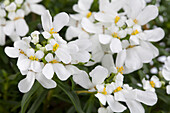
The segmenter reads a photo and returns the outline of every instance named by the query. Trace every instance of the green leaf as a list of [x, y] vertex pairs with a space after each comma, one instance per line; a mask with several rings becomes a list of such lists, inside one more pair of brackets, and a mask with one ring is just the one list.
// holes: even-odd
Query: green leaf
[[56, 82], [58, 83], [58, 87], [65, 92], [65, 94], [69, 97], [73, 104], [75, 108], [78, 113], [84, 113], [81, 107], [80, 101], [79, 98], [75, 92], [69, 90], [72, 88], [68, 88], [70, 87], [65, 85], [67, 84], [64, 84], [59, 80], [57, 78]]
[[87, 102], [86, 103], [83, 110], [86, 110], [86, 113], [91, 113], [93, 109], [94, 105], [94, 101], [95, 99], [94, 95], [91, 95]]
[[41, 90], [43, 91], [39, 92], [39, 95], [32, 105], [28, 112], [29, 113], [35, 113], [36, 111], [39, 107], [45, 98], [48, 92], [47, 90]]
[[32, 98], [32, 95], [37, 91], [40, 86], [40, 84], [36, 82], [32, 88], [28, 93], [24, 94], [24, 95], [21, 102], [21, 113], [25, 113], [30, 102]]

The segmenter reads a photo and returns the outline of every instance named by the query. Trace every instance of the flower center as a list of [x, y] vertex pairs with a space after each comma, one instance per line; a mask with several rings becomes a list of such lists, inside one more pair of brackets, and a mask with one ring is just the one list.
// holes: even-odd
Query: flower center
[[112, 37], [120, 39], [120, 37], [118, 37], [118, 34], [114, 32], [113, 34], [112, 32]]
[[56, 43], [53, 47], [53, 51], [55, 52], [58, 48], [59, 46], [60, 45]]
[[150, 81], [150, 85], [154, 88], [155, 87], [155, 83], [152, 81]]
[[118, 87], [114, 90], [114, 93], [118, 92], [122, 90], [122, 88], [120, 86]]
[[53, 33], [57, 34], [57, 32], [54, 32], [54, 28], [51, 28], [49, 33], [51, 34], [55, 34]]
[[55, 64], [53, 63], [58, 63], [58, 61], [54, 59], [55, 60], [50, 61], [49, 63]]
[[139, 34], [139, 31], [138, 30], [134, 30], [131, 35], [135, 35]]
[[115, 18], [115, 23], [119, 23], [118, 22], [120, 19], [119, 15], [118, 17], [117, 15]]
[[118, 72], [119, 73], [123, 74], [123, 70], [124, 70], [123, 66], [119, 67], [116, 67], [116, 68]]
[[107, 92], [105, 86], [102, 93], [101, 91], [102, 94], [107, 95]]
[[135, 18], [133, 21], [136, 25], [138, 22]]
[[15, 17], [14, 20], [15, 21], [20, 19], [24, 19], [24, 17]]
[[38, 57], [37, 59], [36, 56], [30, 56], [29, 59], [33, 61], [38, 61]]
[[92, 13], [93, 12], [88, 12], [90, 13], [87, 13], [86, 17], [89, 18], [91, 17]]

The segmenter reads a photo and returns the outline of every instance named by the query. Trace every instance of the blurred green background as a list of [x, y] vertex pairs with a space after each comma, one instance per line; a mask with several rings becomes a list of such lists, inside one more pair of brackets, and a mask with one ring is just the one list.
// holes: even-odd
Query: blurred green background
[[[71, 78], [64, 82], [60, 82], [57, 77], [53, 78], [58, 82], [58, 87], [52, 90], [47, 90], [43, 88], [40, 84], [36, 82], [30, 92], [26, 94], [23, 94], [19, 92], [17, 85], [20, 80], [24, 78], [20, 73], [16, 65], [16, 59], [11, 59], [6, 56], [4, 52], [4, 47], [0, 47], [0, 113], [17, 113], [21, 112], [32, 113], [36, 112], [37, 113], [76, 113], [76, 111], [87, 113], [96, 113], [99, 106], [99, 102], [93, 95], [87, 94], [83, 94], [77, 95], [73, 90], [83, 90], [83, 89], [75, 85]], [[153, 44], [158, 48], [160, 52], [160, 56], [170, 56], [170, 0], [152, 0], [149, 4], [155, 4], [159, 6], [160, 16], [156, 19], [150, 23], [150, 28], [154, 28], [156, 26], [162, 27], [166, 31], [166, 35], [164, 39], [158, 43]], [[155, 73], [149, 71], [154, 68], [159, 72], [161, 67], [164, 66], [162, 62], [158, 60], [159, 56], [158, 58], [154, 59], [152, 63], [148, 64], [145, 64], [143, 68], [129, 75], [125, 75], [125, 82], [130, 84], [131, 86], [139, 88], [136, 84], [141, 82], [142, 78], [147, 74], [147, 75], [151, 76], [155, 74], [159, 76], [161, 80], [164, 80], [159, 73]], [[75, 13], [72, 9], [73, 4], [77, 4], [77, 0], [43, 0], [41, 3], [50, 11], [53, 17], [60, 12], [66, 12], [70, 14]], [[165, 88], [164, 86], [160, 89], [156, 90], [159, 99], [157, 104], [153, 107], [149, 107], [144, 105], [146, 113], [170, 113], [170, 97], [165, 92]], [[25, 18], [30, 28], [28, 35], [35, 30], [42, 31], [40, 16], [33, 14], [31, 14]], [[94, 2], [92, 6], [91, 11], [98, 11], [98, 0], [94, 0]], [[79, 66], [79, 68], [89, 71], [93, 69], [95, 66], [87, 68], [88, 67]], [[6, 46], [12, 46], [13, 42], [7, 38]], [[65, 27], [60, 33], [63, 38], [66, 30]], [[127, 109], [124, 113], [130, 113]], [[160, 1], [160, 5], [158, 4]]]

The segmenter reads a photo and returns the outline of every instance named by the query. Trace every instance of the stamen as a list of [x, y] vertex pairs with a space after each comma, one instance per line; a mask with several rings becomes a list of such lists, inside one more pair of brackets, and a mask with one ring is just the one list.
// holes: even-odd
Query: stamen
[[18, 17], [14, 18], [14, 21], [21, 19], [24, 19], [24, 17]]
[[55, 34], [53, 33], [57, 34], [58, 33], [53, 31], [54, 29], [55, 28], [51, 28], [49, 33], [51, 34]]
[[55, 52], [58, 48], [59, 46], [60, 45], [56, 43], [53, 47], [53, 51]]
[[135, 18], [133, 21], [136, 25], [138, 22]]
[[114, 93], [118, 92], [122, 90], [122, 88], [120, 86], [118, 87], [114, 90]]
[[107, 95], [106, 88], [104, 87], [102, 94]]
[[133, 31], [131, 35], [135, 35], [140, 33], [138, 32], [140, 31], [136, 30], [134, 31]]
[[29, 59], [33, 61], [38, 61], [38, 57], [37, 59], [36, 56], [30, 56]]
[[120, 19], [119, 15], [118, 17], [117, 15], [115, 18], [115, 23], [119, 23], [118, 22]]
[[123, 66], [119, 67], [121, 68], [117, 67], [116, 68], [118, 72], [119, 73], [123, 74], [123, 70], [124, 70]]
[[50, 61], [49, 63], [55, 64], [53, 63], [58, 63], [58, 61], [54, 59], [55, 60]]
[[155, 87], [155, 83], [152, 81], [150, 81], [150, 85], [154, 88]]
[[113, 34], [112, 32], [112, 37], [120, 39], [120, 37], [118, 37], [118, 34], [114, 32]]
[[88, 18], [90, 18], [92, 14], [92, 12], [90, 12], [85, 16]]

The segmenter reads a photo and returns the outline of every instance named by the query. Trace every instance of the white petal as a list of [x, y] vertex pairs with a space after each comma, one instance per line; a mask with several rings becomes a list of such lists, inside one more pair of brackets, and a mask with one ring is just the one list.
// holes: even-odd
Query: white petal
[[53, 60], [53, 56], [52, 53], [48, 53], [45, 58], [46, 61], [49, 62]]
[[14, 31], [14, 22], [12, 21], [8, 21], [6, 25], [3, 29], [4, 33], [7, 35], [11, 35]]
[[101, 105], [106, 105], [106, 95], [100, 94], [102, 93], [98, 93], [94, 95], [99, 99], [99, 101], [103, 104]]
[[108, 54], [104, 55], [104, 56], [101, 63], [103, 64], [101, 65], [108, 69], [109, 73], [114, 72], [116, 73], [114, 69], [115, 67], [112, 55], [111, 54]]
[[59, 79], [63, 81], [67, 80], [71, 75], [66, 69], [63, 64], [57, 63], [58, 64], [53, 64], [54, 68], [54, 70]]
[[167, 87], [166, 85], [166, 90], [167, 94], [170, 94], [170, 85], [168, 85]]
[[29, 48], [26, 52], [26, 53], [28, 57], [33, 56], [35, 55], [35, 51], [32, 47], [30, 50]]
[[44, 66], [44, 67], [42, 71], [42, 72], [47, 79], [51, 79], [52, 78], [54, 74], [54, 70], [52, 64], [48, 63]]
[[15, 23], [16, 33], [20, 36], [24, 36], [28, 33], [29, 29], [27, 24], [25, 20], [23, 19], [18, 19], [20, 20], [16, 20]]
[[63, 27], [67, 25], [69, 21], [69, 17], [67, 13], [63, 12], [58, 14], [54, 17], [53, 27], [54, 25], [54, 31], [59, 32]]
[[100, 28], [95, 26], [89, 19], [85, 18], [83, 18], [81, 23], [83, 28], [84, 28], [84, 30], [90, 33], [97, 33], [101, 31]]
[[35, 56], [39, 59], [43, 58], [44, 56], [44, 52], [40, 50], [38, 50], [35, 54]]
[[31, 61], [29, 59], [25, 59], [21, 61], [18, 63], [18, 68], [23, 71], [28, 70], [30, 66]]
[[158, 8], [156, 6], [152, 5], [147, 5], [149, 6], [146, 6], [142, 12], [138, 15], [136, 19], [137, 19], [137, 20], [140, 25], [144, 25], [148, 23], [150, 21], [154, 19], [158, 16]]
[[152, 51], [149, 50], [143, 47], [139, 46], [138, 46], [134, 48], [136, 51], [138, 55], [143, 63], [147, 63], [151, 62], [154, 57], [153, 56]]
[[155, 28], [157, 29], [149, 30], [145, 30], [144, 33], [146, 34], [147, 38], [147, 40], [153, 42], [157, 42], [161, 40], [163, 37], [164, 39], [165, 34], [164, 30], [161, 28]]
[[136, 36], [133, 35], [131, 36], [130, 37], [130, 44], [133, 45], [138, 45], [139, 44], [139, 40], [137, 36], [135, 35]]
[[47, 51], [53, 50], [53, 46], [51, 44], [47, 44], [45, 47]]
[[[5, 34], [2, 27], [0, 27], [0, 44], [1, 46], [5, 45], [5, 41], [6, 39]], [[1, 21], [1, 20], [0, 19], [0, 21]]]
[[32, 4], [38, 3], [42, 1], [43, 0], [28, 0], [26, 1]]
[[75, 57], [73, 58], [79, 62], [81, 62], [85, 63], [89, 61], [91, 57], [92, 56], [88, 53], [90, 52], [84, 51], [82, 51], [77, 53], [71, 56]]
[[82, 72], [82, 71], [75, 66], [72, 65], [68, 65], [64, 67], [72, 74], [70, 75], [73, 75], [78, 74]]
[[105, 68], [101, 66], [96, 66], [98, 67], [94, 67], [96, 68], [92, 70], [89, 74], [92, 78], [92, 83], [96, 85], [99, 84], [103, 83], [106, 78], [108, 75], [108, 70]]
[[83, 10], [89, 10], [91, 6], [91, 5], [93, 2], [93, 0], [79, 0], [78, 3], [79, 8]]
[[116, 17], [116, 13], [115, 15], [112, 15], [108, 14], [100, 12], [98, 13], [97, 13], [94, 15], [96, 20], [100, 21], [101, 22], [108, 22], [106, 23], [110, 22], [114, 22], [114, 17]]
[[75, 37], [79, 37], [78, 36], [82, 30], [78, 28], [71, 26], [67, 29], [66, 34], [66, 39], [69, 40], [70, 40]]
[[156, 93], [151, 91], [147, 91], [135, 90], [135, 91], [137, 95], [136, 100], [138, 100], [138, 101], [150, 106], [153, 106], [155, 103], [156, 105], [156, 103], [158, 99]]
[[6, 47], [5, 50], [5, 52], [9, 57], [13, 58], [17, 58], [18, 57], [20, 52], [17, 48], [11, 47]]
[[120, 40], [116, 38], [113, 38], [110, 45], [110, 50], [111, 48], [112, 53], [117, 53], [121, 51], [122, 51], [122, 45]]
[[30, 7], [31, 11], [36, 14], [41, 15], [45, 12], [46, 9], [45, 8], [43, 5], [35, 4], [31, 4]]
[[138, 55], [136, 52], [136, 51], [133, 50], [133, 48], [129, 49], [127, 49], [127, 55], [126, 53], [127, 57], [126, 55], [125, 66], [128, 68], [137, 69], [141, 68], [143, 64]]
[[120, 67], [124, 65], [126, 57], [126, 50], [124, 50], [120, 51], [117, 55], [116, 60], [116, 66], [120, 68]]
[[127, 109], [126, 108], [126, 107], [115, 100], [113, 96], [111, 95], [107, 95], [107, 102], [110, 107], [111, 108], [113, 112], [122, 112]]
[[45, 31], [41, 33], [43, 34], [41, 35], [43, 35], [45, 39], [49, 39], [51, 36], [51, 34], [49, 32]]
[[71, 57], [68, 52], [67, 50], [66, 52], [66, 50], [62, 48], [57, 48], [59, 49], [55, 52], [57, 56], [63, 63], [67, 64], [71, 62]]
[[18, 85], [19, 90], [23, 93], [26, 93], [30, 90], [34, 83], [35, 79], [35, 73], [33, 72], [28, 72], [28, 73], [25, 79], [21, 80]]
[[165, 68], [162, 69], [162, 74], [165, 79], [169, 81], [170, 81], [170, 70], [168, 70]]
[[90, 80], [89, 77], [85, 71], [80, 72], [82, 73], [75, 74], [73, 75], [73, 79], [75, 83], [76, 83], [82, 87], [86, 89], [89, 89], [94, 87], [94, 86]]
[[35, 72], [41, 72], [42, 68], [42, 66], [40, 62], [38, 61], [32, 61], [31, 64], [31, 69]]
[[52, 18], [49, 11], [47, 9], [41, 16], [42, 25], [44, 30], [44, 31], [48, 31], [49, 33], [50, 29], [52, 29]]
[[111, 40], [113, 37], [109, 35], [100, 34], [99, 37], [99, 39], [100, 43], [105, 44], [107, 44], [111, 42]]
[[134, 100], [127, 100], [126, 103], [128, 107], [129, 108], [131, 113], [145, 113], [145, 111], [141, 103], [138, 102]]
[[55, 88], [57, 85], [55, 81], [50, 79], [48, 79], [41, 73], [37, 73], [36, 75], [36, 79], [43, 87], [48, 89]]

